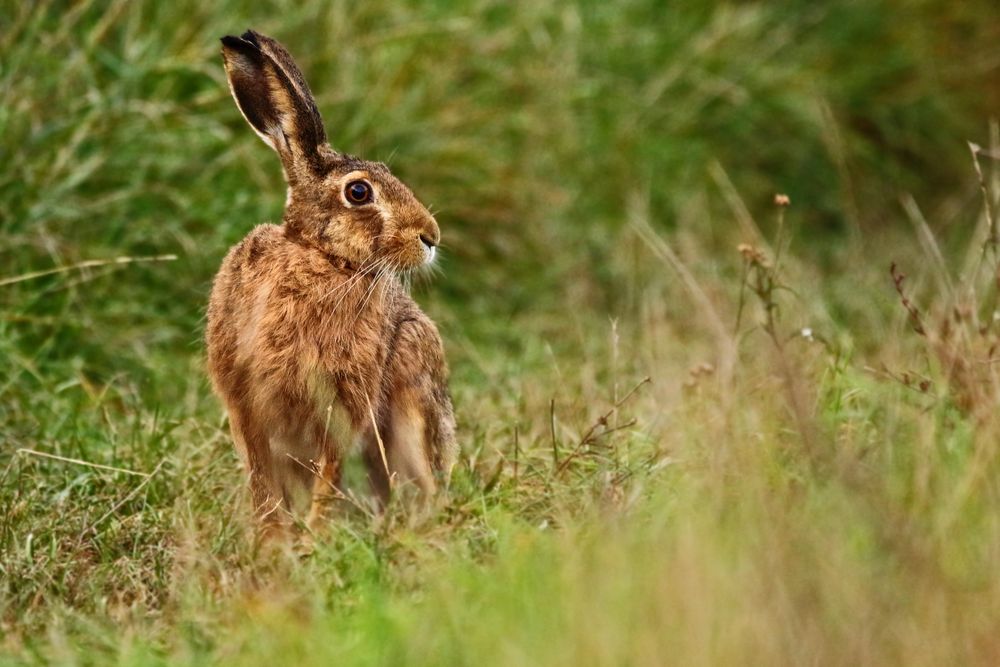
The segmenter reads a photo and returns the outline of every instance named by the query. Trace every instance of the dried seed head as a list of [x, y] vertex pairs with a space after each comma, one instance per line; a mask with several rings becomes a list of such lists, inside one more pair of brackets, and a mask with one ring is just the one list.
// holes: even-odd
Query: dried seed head
[[691, 367], [688, 371], [690, 377], [696, 379], [700, 377], [713, 374], [716, 368], [711, 363], [703, 362]]
[[780, 207], [786, 207], [790, 205], [790, 199], [787, 194], [779, 194], [774, 195], [774, 204]]
[[766, 258], [763, 251], [750, 244], [742, 243], [737, 246], [738, 251], [746, 261], [752, 264], [759, 264], [763, 266], [767, 266]]

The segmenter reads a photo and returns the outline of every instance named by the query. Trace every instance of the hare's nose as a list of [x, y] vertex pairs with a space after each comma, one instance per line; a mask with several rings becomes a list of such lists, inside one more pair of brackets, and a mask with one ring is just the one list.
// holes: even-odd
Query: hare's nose
[[429, 249], [433, 249], [437, 244], [437, 238], [431, 238], [428, 234], [422, 233], [419, 236], [421, 242]]

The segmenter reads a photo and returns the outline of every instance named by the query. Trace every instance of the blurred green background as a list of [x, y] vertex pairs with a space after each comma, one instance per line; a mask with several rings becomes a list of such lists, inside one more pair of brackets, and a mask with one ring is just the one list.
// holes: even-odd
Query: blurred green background
[[146, 374], [153, 396], [177, 398], [160, 366], [199, 353], [200, 324], [211, 277], [226, 249], [260, 221], [279, 221], [284, 194], [278, 162], [246, 127], [227, 94], [217, 37], [252, 27], [286, 42], [311, 81], [335, 148], [388, 162], [438, 214], [444, 232], [446, 276], [424, 298], [459, 308], [468, 334], [516, 346], [518, 335], [497, 324], [527, 311], [557, 307], [569, 298], [611, 313], [622, 306], [618, 281], [630, 261], [629, 201], [642, 198], [657, 229], [685, 228], [705, 239], [727, 240], [732, 224], [720, 182], [729, 179], [756, 213], [768, 207], [774, 191], [786, 192], [801, 209], [802, 251], [822, 262], [845, 237], [897, 224], [900, 193], [914, 192], [928, 209], [949, 205], [943, 224], [979, 210], [965, 140], [985, 140], [989, 115], [1000, 108], [1000, 13], [994, 0], [836, 0], [828, 2], [470, 2], [263, 2], [8, 2], [0, 15], [0, 203], [0, 265], [5, 276], [113, 256], [178, 254], [178, 262], [91, 272], [83, 285], [64, 275], [0, 289], [0, 343], [21, 383], [59, 370], [69, 360], [94, 376]]
[[[941, 285], [983, 220], [983, 199], [967, 140], [997, 152], [1000, 105], [1000, 4], [997, 0], [547, 1], [0, 1], [0, 648], [31, 662], [159, 664], [154, 657], [201, 665], [200, 659], [339, 658], [332, 643], [314, 655], [297, 643], [296, 627], [312, 642], [336, 631], [356, 660], [473, 664], [499, 636], [515, 638], [488, 663], [525, 664], [535, 647], [554, 664], [592, 647], [595, 664], [657, 664], [661, 639], [698, 663], [718, 664], [765, 645], [763, 662], [898, 661], [924, 646], [907, 638], [942, 637], [938, 658], [1000, 656], [989, 634], [1000, 595], [981, 581], [1000, 542], [1000, 492], [980, 490], [1000, 457], [976, 439], [993, 422], [957, 411], [946, 387], [923, 403], [870, 370], [886, 366], [948, 376], [908, 346], [906, 320], [886, 271], [891, 260], [902, 260], [920, 297]], [[390, 529], [352, 523], [323, 556], [299, 569], [259, 564], [233, 520], [242, 478], [202, 367], [202, 326], [211, 279], [226, 251], [256, 224], [280, 219], [285, 194], [278, 160], [244, 123], [225, 86], [218, 39], [251, 28], [285, 42], [311, 83], [334, 148], [385, 162], [435, 211], [443, 232], [442, 274], [416, 286], [416, 297], [439, 323], [448, 350], [464, 454], [450, 511], [431, 527]], [[794, 293], [781, 303], [787, 326], [815, 328], [830, 356], [802, 361], [810, 408], [834, 448], [863, 450], [870, 477], [824, 478], [804, 451], [765, 346], [746, 332], [737, 244], [776, 238], [775, 193], [792, 198], [782, 233], [793, 250], [785, 265]], [[617, 431], [628, 472], [549, 466], [548, 451], [571, 442], [646, 374], [655, 380], [638, 394], [635, 428]], [[20, 447], [158, 475], [136, 491], [139, 479], [15, 454]], [[702, 380], [684, 369], [710, 360], [731, 385], [688, 400]], [[983, 608], [994, 611], [949, 645], [947, 614]], [[575, 605], [593, 605], [619, 633], [562, 632], [587, 625]], [[433, 633], [421, 603], [449, 613], [447, 632]], [[657, 556], [669, 581], [629, 578]], [[494, 635], [463, 618], [469, 604], [494, 621]], [[733, 323], [736, 371], [726, 375], [724, 336]], [[423, 585], [427, 572], [449, 572], [461, 586]], [[257, 586], [269, 580], [286, 587], [262, 607]], [[998, 180], [992, 157], [980, 156], [994, 198]], [[607, 507], [638, 502], [621, 527]], [[269, 626], [277, 643], [262, 647], [251, 629]], [[107, 264], [106, 260], [164, 255], [177, 260]], [[670, 260], [653, 239], [665, 239], [684, 263]], [[920, 455], [895, 446], [930, 439]], [[769, 586], [789, 572], [784, 598]]]

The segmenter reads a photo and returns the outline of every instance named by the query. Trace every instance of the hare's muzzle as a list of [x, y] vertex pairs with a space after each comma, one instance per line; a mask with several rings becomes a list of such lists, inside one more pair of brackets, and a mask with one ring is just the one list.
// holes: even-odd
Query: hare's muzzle
[[423, 263], [430, 264], [436, 258], [436, 248], [440, 241], [440, 231], [436, 222], [432, 217], [428, 217], [418, 228], [417, 237], [423, 250]]

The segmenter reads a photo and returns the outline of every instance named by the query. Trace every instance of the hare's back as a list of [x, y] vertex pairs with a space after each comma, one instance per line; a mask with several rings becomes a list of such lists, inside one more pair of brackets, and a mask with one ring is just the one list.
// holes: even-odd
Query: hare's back
[[263, 300], [280, 273], [286, 242], [283, 227], [271, 224], [264, 224], [256, 227], [239, 243], [232, 247], [225, 257], [214, 281], [207, 314], [206, 338], [209, 367], [215, 381], [231, 372], [240, 342], [259, 319]]

